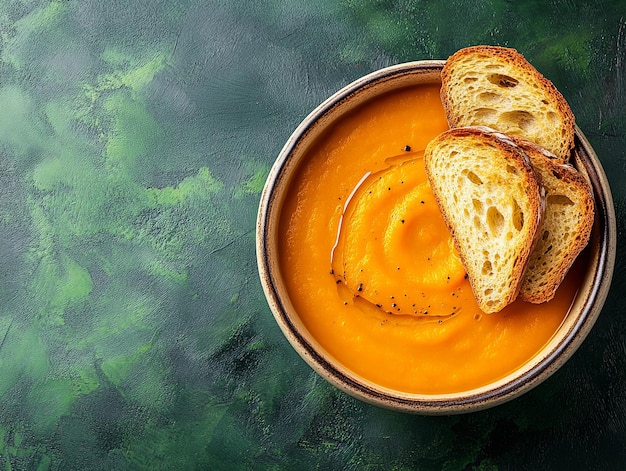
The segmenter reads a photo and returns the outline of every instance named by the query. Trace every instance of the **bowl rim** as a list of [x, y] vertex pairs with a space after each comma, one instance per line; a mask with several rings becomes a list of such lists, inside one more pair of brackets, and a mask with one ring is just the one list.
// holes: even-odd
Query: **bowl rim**
[[312, 344], [300, 330], [289, 313], [289, 302], [282, 299], [279, 287], [280, 282], [272, 266], [272, 249], [268, 234], [272, 217], [280, 203], [276, 201], [276, 189], [289, 175], [288, 165], [297, 166], [299, 162], [293, 162], [293, 152], [316, 124], [339, 106], [368, 88], [396, 78], [413, 74], [439, 74], [445, 60], [425, 60], [400, 63], [374, 71], [355, 80], [334, 93], [321, 103], [298, 125], [284, 145], [270, 171], [261, 195], [257, 217], [256, 236], [257, 265], [264, 293], [273, 315], [281, 330], [298, 354], [322, 377], [339, 389], [365, 402], [400, 411], [430, 415], [464, 413], [492, 407], [510, 400], [530, 390], [548, 378], [566, 362], [580, 346], [593, 327], [608, 296], [615, 264], [617, 237], [615, 209], [607, 177], [595, 152], [581, 130], [575, 126], [575, 149], [581, 149], [584, 153], [575, 152], [576, 163], [590, 180], [596, 203], [596, 213], [592, 237], [597, 237], [598, 251], [595, 271], [581, 313], [556, 346], [529, 369], [520, 374], [510, 374], [511, 379], [493, 387], [486, 387], [457, 393], [432, 395], [404, 393], [379, 387], [365, 380], [361, 380], [340, 365], [335, 365], [320, 353], [321, 346]]

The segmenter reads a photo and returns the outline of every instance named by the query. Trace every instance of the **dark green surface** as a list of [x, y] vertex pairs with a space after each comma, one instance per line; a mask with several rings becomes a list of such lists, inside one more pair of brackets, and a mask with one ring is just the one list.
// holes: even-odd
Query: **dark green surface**
[[462, 46], [484, 43], [516, 47], [563, 92], [609, 176], [618, 215], [618, 236], [624, 235], [626, 208], [626, 1], [555, 1], [550, 2], [466, 1], [151, 1], [5, 0], [0, 3], [0, 449], [0, 470], [218, 469], [423, 469], [428, 470], [619, 469], [626, 460], [626, 340], [624, 250], [619, 244], [616, 273], [607, 304], [590, 336], [573, 358], [547, 382], [517, 400], [491, 410], [455, 417], [419, 417], [373, 408], [339, 392], [317, 377], [290, 348], [271, 316], [258, 281], [254, 250], [255, 217], [261, 189], [270, 167], [289, 134], [312, 108], [346, 83], [380, 67], [410, 60], [446, 57]]

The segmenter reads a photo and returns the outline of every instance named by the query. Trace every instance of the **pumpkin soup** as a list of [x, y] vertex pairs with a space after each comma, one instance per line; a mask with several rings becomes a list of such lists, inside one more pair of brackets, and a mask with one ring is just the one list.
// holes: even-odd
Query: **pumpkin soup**
[[426, 179], [421, 155], [429, 141], [448, 128], [439, 95], [439, 84], [412, 86], [386, 93], [359, 106], [319, 137], [307, 152], [289, 189], [279, 227], [279, 259], [289, 296], [299, 317], [317, 342], [347, 369], [370, 381], [400, 392], [422, 394], [445, 394], [477, 388], [513, 372], [536, 354], [561, 324], [575, 296], [579, 280], [579, 264], [575, 265], [553, 300], [540, 306], [517, 301], [496, 314], [484, 314], [477, 306], [463, 268]]

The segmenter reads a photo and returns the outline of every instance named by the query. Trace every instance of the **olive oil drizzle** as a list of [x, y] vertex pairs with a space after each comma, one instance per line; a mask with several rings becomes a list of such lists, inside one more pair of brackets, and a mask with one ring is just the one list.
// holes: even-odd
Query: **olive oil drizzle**
[[[330, 256], [331, 274], [335, 279], [338, 294], [345, 305], [352, 303], [365, 313], [381, 312], [388, 315], [411, 316], [417, 320], [442, 322], [458, 314], [462, 310], [456, 307], [454, 302], [458, 292], [450, 291], [450, 302], [442, 302], [438, 298], [435, 305], [431, 305], [431, 300], [423, 293], [413, 293], [399, 292], [392, 296], [387, 304], [373, 300], [379, 293], [371, 291], [365, 283], [360, 280], [348, 279], [344, 255], [346, 240], [346, 224], [352, 217], [356, 207], [359, 203], [362, 195], [371, 192], [370, 187], [380, 180], [384, 174], [399, 166], [416, 163], [423, 166], [423, 151], [411, 152], [407, 150], [406, 153], [390, 157], [384, 160], [386, 165], [383, 169], [373, 172], [366, 172], [355, 185], [346, 199], [343, 208], [339, 221], [335, 242], [331, 250]], [[397, 223], [404, 224], [406, 220], [400, 219]], [[402, 267], [395, 267], [399, 272]]]

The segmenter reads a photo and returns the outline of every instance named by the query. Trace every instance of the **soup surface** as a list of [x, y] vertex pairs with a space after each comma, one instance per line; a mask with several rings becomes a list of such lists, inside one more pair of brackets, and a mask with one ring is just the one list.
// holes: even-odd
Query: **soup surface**
[[439, 97], [439, 84], [414, 86], [387, 93], [367, 102], [347, 115], [318, 139], [309, 150], [289, 188], [279, 227], [280, 265], [292, 303], [311, 335], [346, 368], [370, 381], [401, 392], [424, 394], [452, 393], [476, 388], [503, 377], [528, 361], [551, 337], [563, 320], [575, 295], [579, 280], [576, 264], [551, 302], [536, 306], [518, 301], [496, 314], [485, 314], [477, 307], [464, 271], [426, 179], [422, 158], [426, 143], [448, 127]]

